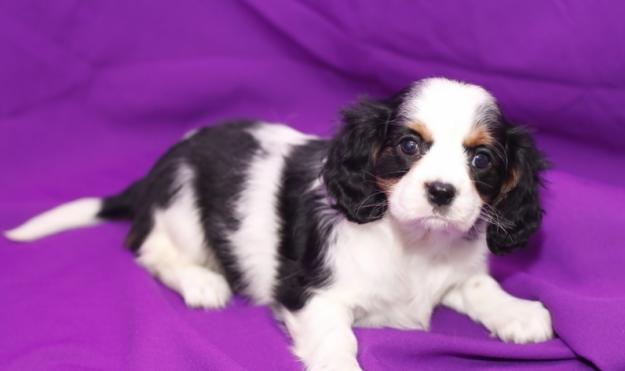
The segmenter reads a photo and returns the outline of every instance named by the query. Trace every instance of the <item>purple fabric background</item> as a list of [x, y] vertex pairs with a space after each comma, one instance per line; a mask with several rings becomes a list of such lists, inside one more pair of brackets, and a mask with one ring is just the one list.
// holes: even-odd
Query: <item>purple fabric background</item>
[[[331, 135], [337, 122], [337, 110], [361, 94], [386, 95], [418, 78], [440, 75], [476, 82], [492, 90], [511, 119], [532, 127], [555, 166], [547, 175], [549, 189], [543, 194], [547, 213], [543, 229], [526, 250], [491, 261], [495, 275], [512, 294], [542, 300], [552, 312], [558, 338], [542, 344], [519, 346], [500, 342], [464, 316], [442, 309], [435, 313], [432, 332], [357, 329], [362, 364], [367, 370], [440, 369], [585, 369], [595, 366], [608, 370], [625, 370], [625, 43], [625, 4], [596, 1], [552, 1], [528, 2], [489, 1], [383, 2], [378, 6], [348, 1], [225, 1], [17, 0], [0, 2], [0, 230], [12, 227], [35, 213], [80, 196], [111, 194], [143, 174], [161, 153], [188, 129], [222, 118], [247, 116], [286, 122], [299, 129], [323, 135]], [[122, 245], [126, 224], [108, 224], [95, 228], [73, 231], [21, 246], [0, 238], [0, 370], [192, 370], [296, 370], [299, 366], [288, 351], [289, 341], [272, 319], [269, 310], [237, 299], [225, 310], [204, 312], [185, 308], [180, 298], [139, 268]]]

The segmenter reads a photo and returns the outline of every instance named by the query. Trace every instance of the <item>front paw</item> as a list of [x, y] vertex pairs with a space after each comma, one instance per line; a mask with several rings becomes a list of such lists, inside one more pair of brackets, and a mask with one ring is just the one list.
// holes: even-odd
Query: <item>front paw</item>
[[511, 342], [519, 344], [541, 342], [553, 338], [553, 333], [551, 316], [548, 310], [539, 301], [515, 300], [504, 305], [486, 321], [487, 326], [493, 335], [498, 337], [504, 341]]

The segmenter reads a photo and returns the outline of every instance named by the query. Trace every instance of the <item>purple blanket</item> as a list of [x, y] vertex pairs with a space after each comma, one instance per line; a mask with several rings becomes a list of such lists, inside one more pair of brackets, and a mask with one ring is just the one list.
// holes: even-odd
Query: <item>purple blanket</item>
[[[614, 2], [566, 1], [514, 2], [489, 1], [383, 2], [380, 6], [334, 1], [134, 1], [16, 0], [0, 2], [0, 229], [6, 229], [47, 208], [81, 196], [112, 194], [146, 172], [155, 159], [188, 129], [224, 118], [245, 116], [285, 122], [299, 129], [322, 135], [331, 135], [337, 123], [337, 110], [361, 94], [386, 95], [418, 78], [440, 75], [482, 84], [493, 92], [510, 118], [535, 129], [540, 144], [553, 163], [544, 197], [547, 213], [542, 230], [525, 250], [492, 260], [493, 273], [508, 291], [523, 298], [540, 299], [552, 312], [557, 339], [534, 345], [510, 345], [490, 337], [485, 329], [463, 316], [442, 308], [435, 313], [431, 332], [372, 329], [357, 329], [361, 363], [366, 370], [579, 369], [625, 370], [625, 48], [625, 4]], [[239, 298], [221, 311], [188, 310], [180, 299], [133, 262], [133, 256], [121, 246], [128, 225], [113, 224], [73, 231], [21, 246], [0, 238], [0, 370], [295, 370], [300, 367], [289, 351], [289, 339], [275, 323], [268, 308], [254, 306]]]

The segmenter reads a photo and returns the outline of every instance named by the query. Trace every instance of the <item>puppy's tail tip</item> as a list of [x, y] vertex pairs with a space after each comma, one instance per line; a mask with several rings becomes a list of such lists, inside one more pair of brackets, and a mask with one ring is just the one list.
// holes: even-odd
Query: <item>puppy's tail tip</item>
[[18, 227], [11, 230], [4, 231], [3, 234], [4, 235], [6, 239], [11, 240], [17, 242], [26, 242], [31, 241], [36, 238], [34, 238], [22, 229]]
[[26, 242], [36, 240], [40, 238], [66, 230], [76, 228], [97, 224], [102, 220], [97, 216], [102, 208], [102, 199], [98, 198], [82, 198], [77, 200], [66, 203], [44, 212], [28, 220], [21, 225], [15, 228], [4, 232], [4, 235], [7, 239], [18, 242]]

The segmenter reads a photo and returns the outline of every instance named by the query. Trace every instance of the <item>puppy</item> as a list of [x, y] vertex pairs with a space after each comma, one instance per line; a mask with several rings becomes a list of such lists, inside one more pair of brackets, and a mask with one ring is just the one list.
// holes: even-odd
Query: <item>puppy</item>
[[487, 250], [499, 254], [524, 245], [540, 225], [543, 212], [539, 199], [540, 175], [546, 164], [527, 132], [506, 122], [492, 95], [479, 86], [438, 78], [420, 80], [389, 100], [364, 100], [343, 112], [343, 126], [333, 139], [327, 140], [303, 134], [285, 126], [244, 120], [190, 132], [158, 161], [147, 175], [116, 196], [79, 199], [43, 213], [5, 235], [17, 241], [32, 240], [59, 231], [112, 219], [128, 219], [133, 223], [126, 244], [136, 253], [138, 263], [179, 294], [189, 307], [214, 308], [226, 305], [233, 292], [241, 293], [257, 303], [270, 305], [293, 338], [293, 350], [309, 370], [358, 370], [356, 339], [351, 326], [382, 327], [428, 330], [432, 309], [440, 304], [464, 313], [505, 341], [520, 343], [545, 341], [553, 336], [550, 314], [540, 302], [518, 299], [506, 293], [488, 273]]

